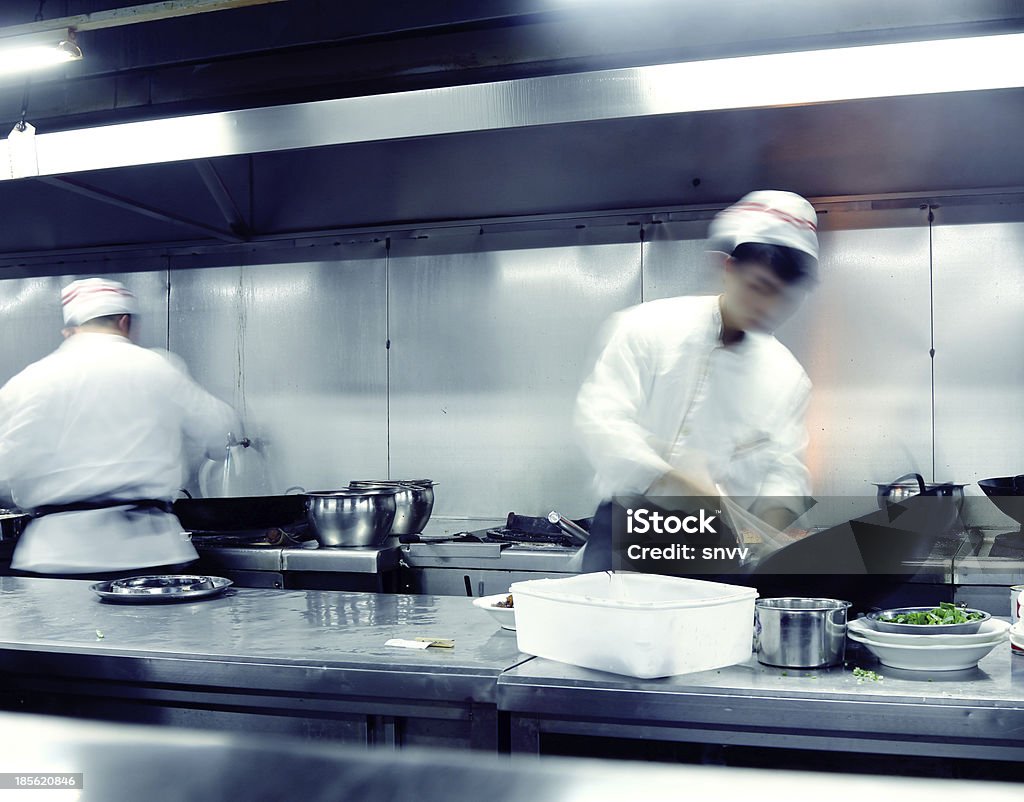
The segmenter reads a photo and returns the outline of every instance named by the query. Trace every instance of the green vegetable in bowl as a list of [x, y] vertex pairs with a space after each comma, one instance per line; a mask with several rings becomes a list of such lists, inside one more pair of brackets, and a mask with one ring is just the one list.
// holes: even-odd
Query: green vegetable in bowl
[[919, 612], [904, 613], [889, 617], [877, 619], [886, 623], [925, 625], [938, 625], [959, 624], [981, 619], [985, 616], [976, 612], [968, 612], [950, 602], [942, 602], [939, 607], [927, 611]]

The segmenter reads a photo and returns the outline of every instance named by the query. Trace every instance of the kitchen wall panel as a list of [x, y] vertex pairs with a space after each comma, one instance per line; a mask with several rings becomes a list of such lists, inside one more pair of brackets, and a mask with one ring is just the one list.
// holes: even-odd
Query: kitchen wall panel
[[[390, 260], [384, 243], [340, 244], [332, 260], [118, 274], [140, 297], [139, 337], [143, 345], [169, 348], [184, 357], [198, 381], [239, 409], [270, 463], [276, 493], [293, 484], [326, 489], [359, 477], [429, 476], [438, 480], [436, 517], [495, 519], [507, 512], [589, 514], [594, 501], [589, 468], [570, 432], [571, 403], [595, 355], [601, 323], [618, 308], [674, 294], [718, 292], [721, 275], [702, 250], [706, 221], [655, 225], [627, 227], [479, 235], [476, 229], [392, 243]], [[913, 468], [932, 478], [928, 223], [878, 228], [879, 212], [871, 229], [843, 226], [844, 215], [830, 214], [822, 238], [821, 284], [777, 335], [804, 364], [815, 386], [810, 416], [812, 469], [816, 495], [871, 496], [870, 480], [891, 479]], [[940, 209], [934, 230], [936, 479], [968, 482], [1022, 471], [1024, 363], [1016, 352], [1024, 329], [1024, 223], [947, 225]], [[59, 289], [71, 276], [0, 280], [0, 381], [60, 345]], [[1000, 523], [992, 505], [977, 497], [972, 520]]]
[[[0, 340], [0, 385], [28, 365], [56, 349], [62, 341], [60, 331], [63, 325], [60, 298], [61, 288], [71, 281], [89, 276], [64, 275], [0, 280], [0, 316], [4, 333]], [[106, 278], [122, 282], [137, 295], [140, 311], [135, 321], [136, 340], [143, 346], [167, 348], [167, 271], [126, 274], [104, 274]]]
[[219, 397], [233, 404], [242, 416], [246, 435], [254, 439], [268, 463], [274, 493], [296, 484], [309, 489], [327, 489], [346, 485], [350, 479], [383, 476], [387, 466], [387, 366], [383, 246], [359, 246], [351, 259], [333, 262], [269, 265], [178, 271], [172, 274], [171, 315], [171, 349], [185, 358], [197, 380]]
[[[939, 210], [934, 230], [936, 432], [936, 473], [939, 480], [975, 483], [980, 479], [1024, 473], [1024, 358], [1020, 352], [1024, 337], [1024, 223], [949, 226], [941, 224], [943, 211]], [[988, 512], [995, 523], [1012, 524], [989, 501], [972, 499], [978, 519]], [[971, 495], [981, 495], [981, 489], [974, 485], [966, 490]]]
[[581, 236], [579, 245], [490, 251], [483, 246], [466, 253], [396, 255], [391, 259], [390, 286], [391, 354], [391, 473], [393, 477], [429, 476], [439, 481], [435, 516], [499, 518], [509, 511], [540, 515], [556, 508], [571, 516], [590, 515], [597, 500], [591, 491], [591, 472], [572, 435], [569, 425], [576, 391], [588, 370], [601, 323], [613, 312], [640, 301], [640, 248], [638, 235], [634, 243], [590, 244]]

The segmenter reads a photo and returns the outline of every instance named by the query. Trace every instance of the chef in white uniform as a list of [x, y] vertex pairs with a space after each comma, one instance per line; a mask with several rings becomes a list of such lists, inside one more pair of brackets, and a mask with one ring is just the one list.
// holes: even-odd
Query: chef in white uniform
[[[724, 253], [723, 293], [717, 296], [676, 297], [648, 302], [620, 313], [611, 321], [607, 343], [578, 395], [574, 421], [577, 436], [596, 474], [596, 487], [603, 498], [634, 495], [670, 497], [740, 497], [752, 511], [779, 529], [794, 520], [811, 489], [804, 458], [808, 437], [804, 420], [812, 384], [793, 354], [772, 335], [775, 328], [791, 316], [816, 280], [818, 249], [814, 208], [801, 196], [782, 191], [757, 191], [720, 213], [710, 225], [708, 249]], [[610, 502], [604, 502], [595, 517], [594, 531], [583, 560], [584, 571], [610, 568]]]
[[18, 542], [12, 562], [13, 569], [41, 574], [107, 578], [155, 568], [162, 573], [196, 560], [198, 555], [171, 510], [171, 502], [186, 479], [185, 437], [212, 452], [223, 449], [230, 432], [240, 432], [237, 416], [231, 408], [202, 389], [166, 355], [136, 345], [129, 337], [137, 307], [135, 296], [118, 282], [93, 277], [72, 282], [62, 290], [65, 341], [58, 349], [12, 378], [0, 391], [0, 489], [5, 489], [18, 507], [35, 515]]

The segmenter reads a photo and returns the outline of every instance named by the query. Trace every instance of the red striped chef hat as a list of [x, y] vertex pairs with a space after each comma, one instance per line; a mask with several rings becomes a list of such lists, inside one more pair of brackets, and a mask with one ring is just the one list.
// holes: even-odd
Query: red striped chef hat
[[119, 282], [100, 278], [89, 278], [73, 281], [62, 289], [61, 298], [65, 326], [78, 326], [97, 317], [121, 314], [137, 315], [138, 309], [135, 295]]
[[773, 190], [762, 190], [749, 193], [736, 203], [719, 213], [713, 220], [709, 229], [708, 249], [730, 253], [741, 243], [756, 243], [786, 246], [818, 258], [817, 217], [813, 207], [806, 199], [792, 192]]

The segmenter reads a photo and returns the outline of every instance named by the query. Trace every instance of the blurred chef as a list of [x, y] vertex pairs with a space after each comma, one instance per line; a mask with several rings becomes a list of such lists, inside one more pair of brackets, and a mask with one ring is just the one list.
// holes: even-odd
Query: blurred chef
[[[816, 280], [818, 249], [815, 211], [804, 198], [785, 191], [756, 191], [720, 213], [710, 225], [708, 249], [724, 253], [723, 292], [717, 296], [674, 297], [645, 303], [619, 313], [610, 323], [608, 339], [593, 371], [579, 392], [574, 422], [581, 444], [595, 472], [597, 490], [607, 501], [618, 495], [678, 497], [743, 497], [759, 516], [779, 529], [789, 524], [801, 510], [797, 500], [809, 495], [809, 474], [803, 459], [808, 440], [804, 419], [812, 383], [792, 353], [773, 336], [773, 330], [792, 315]], [[599, 509], [582, 563], [585, 571], [610, 568], [611, 506], [606, 500]]]
[[119, 282], [92, 277], [72, 282], [61, 291], [65, 340], [57, 350], [23, 370], [0, 389], [0, 488], [6, 488], [16, 505], [34, 516], [17, 544], [11, 567], [33, 573], [107, 579], [139, 572], [170, 573], [197, 559], [197, 553], [171, 510], [171, 502], [185, 478], [184, 439], [189, 438], [212, 452], [224, 448], [229, 432], [240, 432], [235, 411], [199, 387], [182, 369], [160, 353], [136, 345], [130, 338], [138, 308], [135, 296]]

